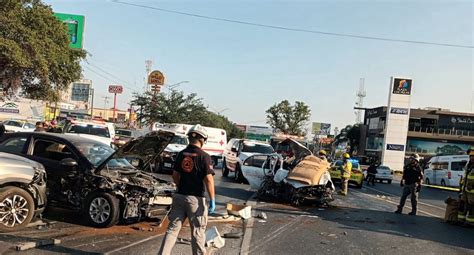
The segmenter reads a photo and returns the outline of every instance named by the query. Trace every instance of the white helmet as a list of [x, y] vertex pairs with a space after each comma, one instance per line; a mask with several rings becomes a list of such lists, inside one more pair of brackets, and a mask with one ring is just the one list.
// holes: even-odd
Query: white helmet
[[201, 136], [202, 136], [206, 141], [208, 138], [207, 130], [205, 128], [198, 124], [197, 124], [190, 128], [187, 134], [190, 137], [195, 137], [196, 133], [197, 134]]

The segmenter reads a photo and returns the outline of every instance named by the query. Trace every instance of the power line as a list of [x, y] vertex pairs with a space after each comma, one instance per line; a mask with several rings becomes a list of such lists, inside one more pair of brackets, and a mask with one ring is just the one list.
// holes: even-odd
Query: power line
[[[114, 79], [112, 79], [106, 76], [101, 73], [98, 72], [93, 69], [92, 70], [92, 66], [82, 66], [92, 72], [109, 81], [117, 84], [121, 84]], [[122, 85], [126, 88], [129, 89], [134, 92], [138, 92], [137, 90], [128, 86]]]
[[173, 10], [150, 6], [131, 3], [127, 2], [123, 2], [118, 0], [111, 0], [115, 3], [137, 7], [181, 15], [188, 16], [205, 19], [238, 24], [252, 26], [267, 28], [272, 29], [306, 33], [326, 35], [333, 36], [354, 38], [370, 40], [384, 41], [404, 43], [429, 45], [449, 47], [463, 48], [467, 48], [472, 49], [474, 46], [472, 45], [467, 45], [444, 43], [433, 42], [425, 41], [407, 40], [391, 38], [387, 38], [371, 36], [367, 36], [354, 34], [350, 34], [313, 30], [272, 25], [264, 24], [232, 19], [222, 18], [191, 13]]
[[100, 67], [95, 64], [91, 63], [87, 61], [86, 62], [87, 64], [96, 68], [106, 74], [115, 79], [117, 79], [117, 80], [122, 82], [122, 83], [130, 85], [130, 83], [122, 79], [121, 78], [114, 75]]

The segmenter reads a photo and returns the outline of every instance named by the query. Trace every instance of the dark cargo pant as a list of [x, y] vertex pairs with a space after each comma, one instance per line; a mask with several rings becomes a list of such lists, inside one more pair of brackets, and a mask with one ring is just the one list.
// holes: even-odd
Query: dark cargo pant
[[169, 221], [169, 226], [158, 254], [170, 255], [175, 244], [182, 225], [187, 218], [190, 224], [192, 235], [192, 254], [206, 254], [205, 243], [205, 232], [207, 224], [207, 219], [208, 211], [206, 201], [204, 197], [188, 196], [178, 194], [174, 194], [173, 199], [172, 207], [168, 217]]
[[410, 194], [411, 196], [411, 198], [412, 212], [415, 213], [417, 212], [418, 192], [416, 192], [417, 183], [414, 184], [406, 185], [403, 188], [402, 197], [401, 195], [400, 203], [398, 207], [398, 211], [402, 212], [404, 206], [407, 198]]

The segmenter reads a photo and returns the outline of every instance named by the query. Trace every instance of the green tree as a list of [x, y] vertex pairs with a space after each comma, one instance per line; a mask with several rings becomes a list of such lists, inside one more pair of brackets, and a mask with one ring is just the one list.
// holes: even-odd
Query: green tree
[[283, 100], [283, 101], [270, 107], [266, 112], [267, 118], [267, 123], [272, 127], [276, 129], [285, 134], [296, 135], [305, 135], [306, 133], [305, 127], [307, 126], [309, 120], [311, 115], [311, 111], [308, 105], [303, 102], [296, 101], [294, 105], [291, 105], [288, 100]]
[[359, 124], [354, 124], [356, 125], [348, 125], [344, 128], [341, 131], [335, 138], [335, 141], [336, 145], [346, 141], [349, 143], [350, 149], [349, 154], [351, 154], [352, 155], [355, 150], [356, 152], [360, 144], [360, 134], [361, 130]]
[[20, 88], [24, 95], [36, 99], [45, 99], [59, 91], [65, 90], [71, 82], [80, 78], [81, 72], [80, 62], [86, 55], [85, 51], [70, 48], [66, 25], [54, 18], [52, 8], [38, 0], [1, 0], [0, 6], [0, 84], [5, 92], [17, 92]]
[[137, 114], [138, 119], [150, 123], [156, 122], [165, 123], [199, 124], [210, 127], [220, 128], [226, 130], [228, 138], [239, 137], [239, 138], [244, 136], [243, 132], [240, 130], [230, 121], [226, 117], [209, 111], [203, 103], [202, 99], [197, 97], [197, 94], [193, 94], [185, 95], [184, 92], [176, 90], [172, 90], [167, 93], [160, 93], [154, 94], [150, 92], [142, 94], [135, 94], [132, 104], [138, 106], [142, 109]]

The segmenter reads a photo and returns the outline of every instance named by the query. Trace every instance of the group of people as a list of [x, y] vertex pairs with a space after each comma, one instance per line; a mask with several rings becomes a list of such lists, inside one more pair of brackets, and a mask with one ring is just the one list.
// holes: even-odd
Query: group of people
[[50, 122], [46, 121], [40, 121], [36, 122], [35, 127], [35, 132], [49, 132], [58, 133], [62, 133], [62, 129], [61, 128], [57, 126], [57, 122], [58, 121], [54, 120]]

